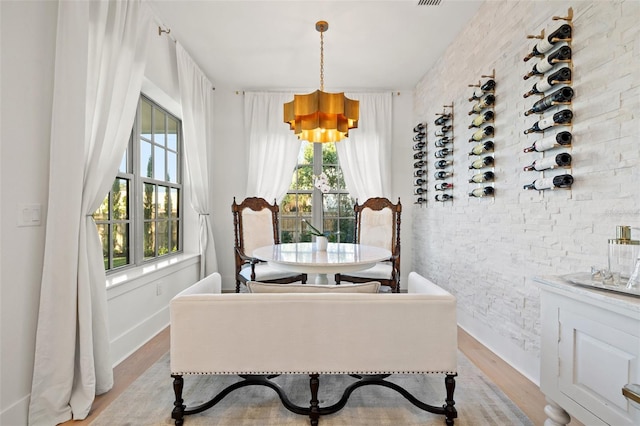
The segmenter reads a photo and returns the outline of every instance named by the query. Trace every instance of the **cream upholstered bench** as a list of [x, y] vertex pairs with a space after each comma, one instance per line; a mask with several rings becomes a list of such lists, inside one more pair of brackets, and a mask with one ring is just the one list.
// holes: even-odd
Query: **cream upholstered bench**
[[[356, 293], [364, 289], [358, 285], [325, 286], [322, 293], [245, 293], [221, 294], [220, 276], [215, 273], [181, 292], [170, 302], [171, 324], [171, 373], [175, 395], [172, 417], [177, 425], [183, 425], [185, 415], [201, 412], [211, 407], [233, 390], [250, 385], [262, 385], [274, 389], [287, 409], [298, 414], [308, 415], [312, 425], [317, 425], [321, 415], [333, 413], [344, 407], [352, 391], [361, 386], [378, 384], [398, 391], [413, 404], [426, 411], [444, 415], [447, 426], [453, 424], [457, 414], [453, 397], [457, 372], [456, 300], [452, 295], [413, 271], [408, 278], [408, 293], [394, 294]], [[441, 374], [445, 376], [446, 398], [443, 406], [433, 406], [420, 401], [398, 385], [385, 380], [389, 374]], [[182, 397], [184, 375], [239, 375], [241, 379], [215, 396], [212, 400], [197, 407], [185, 407]], [[295, 406], [289, 401], [284, 390], [269, 379], [281, 374], [310, 374], [311, 403], [308, 407]], [[332, 406], [320, 407], [318, 399], [319, 378], [323, 374], [348, 374], [360, 379], [345, 389], [341, 400]], [[327, 319], [340, 326], [327, 327]], [[308, 292], [318, 286], [305, 285]], [[304, 286], [286, 285], [291, 290]]]

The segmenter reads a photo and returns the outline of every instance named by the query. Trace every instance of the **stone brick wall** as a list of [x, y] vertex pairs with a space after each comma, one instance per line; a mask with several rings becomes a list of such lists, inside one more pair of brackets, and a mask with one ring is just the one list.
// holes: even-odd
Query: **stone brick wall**
[[[425, 121], [430, 124], [428, 149], [429, 177], [427, 206], [413, 209], [413, 249], [412, 269], [430, 278], [458, 296], [459, 324], [537, 383], [539, 377], [539, 289], [532, 277], [588, 271], [592, 265], [607, 266], [607, 239], [615, 237], [615, 225], [640, 226], [640, 25], [640, 1], [486, 1], [433, 69], [428, 71], [416, 87], [414, 101], [414, 122]], [[551, 21], [554, 15], [566, 16], [569, 6], [574, 10], [573, 66], [574, 80], [572, 170], [575, 182], [571, 190], [525, 191], [521, 187], [539, 177], [540, 172], [524, 172], [523, 168], [541, 155], [521, 151], [541, 137], [522, 133], [537, 120], [537, 115], [525, 117], [523, 113], [538, 97], [522, 98], [538, 78], [521, 79], [537, 60], [522, 61], [535, 42], [525, 36], [555, 29], [563, 21]], [[470, 85], [496, 68], [495, 173], [495, 197], [491, 199], [469, 199], [469, 135]], [[433, 120], [444, 104], [455, 103], [453, 202], [434, 202]], [[640, 229], [632, 232], [633, 239], [640, 239]]]

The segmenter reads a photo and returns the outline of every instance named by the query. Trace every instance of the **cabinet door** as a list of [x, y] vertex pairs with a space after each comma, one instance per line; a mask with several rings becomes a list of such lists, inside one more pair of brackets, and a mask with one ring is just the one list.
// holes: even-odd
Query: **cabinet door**
[[621, 388], [628, 383], [640, 383], [639, 367], [640, 343], [638, 324], [630, 318], [622, 316], [593, 307], [588, 307], [583, 305], [583, 309], [574, 310], [560, 309], [560, 328], [559, 357], [560, 358], [559, 385], [560, 391], [608, 424], [619, 426], [640, 424], [640, 413], [634, 409], [622, 393]]

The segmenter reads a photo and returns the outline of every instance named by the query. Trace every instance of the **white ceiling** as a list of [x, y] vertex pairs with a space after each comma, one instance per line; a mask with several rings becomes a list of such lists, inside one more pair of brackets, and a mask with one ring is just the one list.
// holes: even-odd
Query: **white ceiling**
[[265, 0], [150, 0], [160, 23], [171, 30], [171, 36], [183, 45], [215, 85], [224, 85], [236, 90], [252, 90], [315, 89], [320, 85], [320, 33], [314, 28], [317, 21], [324, 20], [330, 24], [324, 38], [324, 79], [326, 91], [357, 90], [410, 90], [443, 53], [481, 4], [482, 0], [442, 0], [438, 6], [419, 5], [417, 0], [388, 0], [322, 1], [300, 0], [277, 1]]

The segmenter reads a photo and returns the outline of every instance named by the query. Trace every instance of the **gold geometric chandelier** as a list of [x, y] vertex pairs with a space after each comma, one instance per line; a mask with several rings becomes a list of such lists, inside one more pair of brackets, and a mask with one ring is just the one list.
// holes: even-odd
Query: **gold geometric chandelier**
[[358, 127], [359, 111], [359, 101], [349, 99], [342, 93], [324, 93], [324, 41], [323, 34], [328, 28], [328, 23], [324, 21], [317, 21], [316, 30], [320, 32], [320, 89], [310, 94], [294, 95], [294, 100], [284, 104], [284, 122], [289, 124], [290, 128], [297, 135], [299, 139], [317, 143], [336, 142], [348, 137], [349, 130]]

